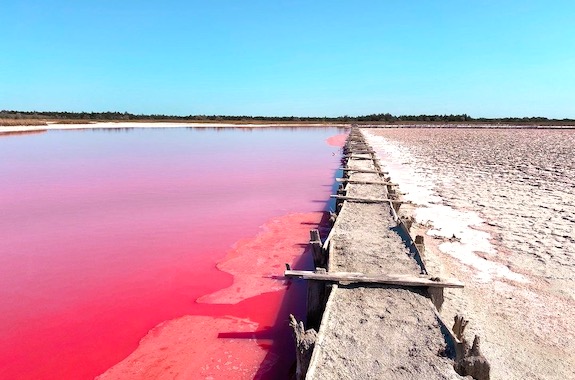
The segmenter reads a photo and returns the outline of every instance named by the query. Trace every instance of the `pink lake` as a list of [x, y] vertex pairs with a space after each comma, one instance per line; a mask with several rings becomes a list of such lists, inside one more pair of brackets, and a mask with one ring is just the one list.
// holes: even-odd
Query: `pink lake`
[[159, 378], [208, 379], [287, 378], [295, 356], [288, 322], [288, 314], [304, 315], [305, 287], [299, 282], [288, 283], [272, 278], [283, 273], [285, 262], [297, 268], [312, 268], [306, 246], [310, 231], [323, 221], [340, 155], [336, 128], [218, 129], [170, 129], [51, 131], [43, 134], [0, 137], [0, 337], [0, 379], [153, 379]]

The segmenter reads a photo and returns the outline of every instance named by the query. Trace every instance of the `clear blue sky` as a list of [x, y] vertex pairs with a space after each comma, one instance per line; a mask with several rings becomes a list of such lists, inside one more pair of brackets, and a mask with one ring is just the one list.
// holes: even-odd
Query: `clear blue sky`
[[575, 118], [575, 0], [537, 1], [490, 1], [312, 0], [298, 1], [207, 0], [201, 1], [69, 0], [33, 1], [0, 0], [0, 109], [74, 111], [111, 111], [184, 115], [194, 114], [334, 116], [378, 113], [407, 114], [468, 114], [475, 117], [536, 116]]

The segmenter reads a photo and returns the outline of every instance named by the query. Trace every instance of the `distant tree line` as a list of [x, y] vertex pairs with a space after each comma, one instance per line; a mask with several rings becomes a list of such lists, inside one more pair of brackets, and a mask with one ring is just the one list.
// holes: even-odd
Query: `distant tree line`
[[47, 112], [2, 110], [0, 114], [0, 119], [37, 119], [58, 121], [73, 120], [98, 121], [157, 121], [236, 122], [313, 122], [320, 123], [324, 122], [341, 123], [379, 124], [383, 123], [390, 124], [421, 123], [450, 123], [505, 124], [528, 125], [540, 124], [575, 125], [575, 119], [551, 119], [543, 117], [530, 117], [516, 118], [512, 117], [500, 118], [474, 118], [466, 114], [451, 115], [406, 115], [396, 116], [389, 113], [372, 114], [361, 116], [313, 117], [281, 116], [283, 117], [257, 116], [200, 115], [179, 116], [158, 114], [140, 115], [124, 112]]

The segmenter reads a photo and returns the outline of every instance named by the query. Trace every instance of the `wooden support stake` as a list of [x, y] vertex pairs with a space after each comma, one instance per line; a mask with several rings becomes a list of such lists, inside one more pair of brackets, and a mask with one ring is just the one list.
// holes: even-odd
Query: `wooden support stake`
[[464, 332], [467, 325], [469, 321], [465, 319], [463, 315], [457, 314], [454, 318], [454, 324], [452, 328], [452, 330], [457, 340], [457, 341], [462, 342], [465, 340], [464, 337]]
[[444, 288], [430, 287], [428, 289], [428, 293], [432, 301], [432, 302], [438, 311], [441, 311], [443, 303], [444, 303]]
[[283, 276], [290, 277], [295, 277], [315, 281], [321, 281], [345, 283], [371, 283], [389, 285], [424, 287], [436, 287], [463, 288], [464, 284], [458, 280], [452, 279], [441, 279], [436, 277], [426, 276], [400, 275], [369, 275], [361, 273], [339, 272], [321, 272], [286, 270]]
[[[307, 312], [306, 317], [307, 327], [319, 330], [327, 293], [327, 283], [324, 281], [319, 281], [314, 280], [308, 281], [307, 294]], [[311, 273], [326, 274], [326, 269], [322, 268], [316, 268], [316, 271]]]
[[412, 217], [403, 216], [399, 219], [401, 219], [401, 221], [404, 225], [408, 234], [409, 234], [414, 221], [414, 218]]
[[476, 334], [471, 348], [470, 347], [464, 336], [464, 330], [468, 323], [463, 316], [458, 314], [454, 318], [453, 334], [455, 335], [455, 344], [456, 354], [454, 370], [462, 376], [470, 376], [476, 380], [490, 380], [490, 364], [484, 356], [482, 355], [480, 347], [480, 337]]
[[313, 329], [305, 330], [303, 322], [298, 322], [293, 315], [290, 314], [290, 326], [292, 327], [296, 348], [296, 380], [304, 380], [306, 375], [313, 352], [317, 338], [317, 332]]
[[425, 237], [421, 235], [417, 235], [415, 238], [415, 245], [421, 255], [423, 255], [425, 251], [424, 238]]
[[467, 351], [466, 355], [463, 359], [456, 361], [454, 368], [458, 374], [465, 376], [469, 376], [476, 380], [490, 380], [490, 364], [481, 352], [480, 345], [480, 336], [475, 335], [472, 347]]
[[314, 267], [326, 268], [327, 258], [320, 239], [319, 231], [316, 229], [310, 231], [310, 244], [312, 247], [312, 254], [314, 263]]

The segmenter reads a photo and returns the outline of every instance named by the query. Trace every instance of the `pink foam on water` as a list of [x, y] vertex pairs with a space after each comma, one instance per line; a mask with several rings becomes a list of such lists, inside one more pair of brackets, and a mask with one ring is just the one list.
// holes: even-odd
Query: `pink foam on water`
[[[300, 261], [303, 249], [301, 244], [309, 238], [309, 227], [316, 227], [323, 217], [323, 212], [322, 213], [292, 214], [271, 220], [262, 227], [262, 232], [253, 238], [240, 240], [217, 267], [235, 275], [232, 286], [199, 298], [203, 302], [230, 304], [234, 306], [221, 308], [226, 317], [188, 316], [165, 322], [150, 331], [132, 354], [102, 375], [99, 380], [122, 379], [170, 379], [174, 378], [245, 379], [261, 378], [274, 379], [287, 377], [293, 350], [291, 339], [287, 327], [287, 314], [281, 314], [280, 328], [284, 333], [264, 332], [277, 322], [275, 309], [286, 293], [286, 281], [271, 278], [282, 274], [285, 262], [295, 267]], [[261, 347], [275, 343], [277, 348], [273, 351]], [[299, 308], [291, 304], [289, 312], [296, 312]], [[205, 306], [198, 305], [195, 311], [206, 310]]]
[[329, 137], [326, 141], [328, 144], [332, 146], [343, 147], [345, 144], [346, 139], [348, 135], [348, 133], [342, 133], [344, 134], [340, 134]]
[[245, 332], [254, 332], [257, 328], [257, 323], [230, 317], [217, 318], [198, 316], [185, 316], [178, 319], [165, 322], [151, 330], [141, 341], [138, 349], [120, 363], [96, 378], [100, 380], [119, 379], [233, 379], [253, 379], [268, 351], [258, 345], [255, 338], [241, 339], [221, 339], [217, 337], [222, 331]]
[[254, 238], [240, 240], [221, 262], [216, 266], [221, 270], [234, 276], [234, 281], [231, 286], [199, 298], [197, 302], [208, 303], [236, 303], [246, 298], [255, 296], [264, 292], [280, 290], [284, 288], [283, 282], [273, 278], [285, 269], [285, 263], [292, 265], [302, 254], [302, 242], [309, 240], [309, 234], [310, 226], [317, 226], [322, 218], [323, 213], [309, 213], [307, 214], [293, 214], [272, 220], [262, 226], [263, 231]]

